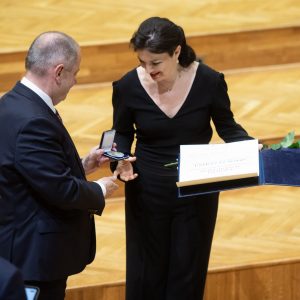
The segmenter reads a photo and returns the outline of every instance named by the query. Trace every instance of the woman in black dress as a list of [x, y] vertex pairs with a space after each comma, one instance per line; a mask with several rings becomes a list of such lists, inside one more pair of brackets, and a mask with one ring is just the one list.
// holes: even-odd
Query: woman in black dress
[[[126, 300], [199, 300], [203, 297], [209, 259], [218, 206], [218, 193], [214, 193], [186, 198], [178, 198], [176, 183], [178, 176], [176, 169], [165, 168], [165, 164], [177, 161], [180, 144], [208, 144], [212, 136], [211, 119], [220, 137], [226, 142], [230, 142], [251, 139], [243, 128], [235, 122], [231, 109], [224, 76], [201, 62], [197, 62], [195, 52], [187, 45], [183, 29], [166, 18], [153, 17], [143, 21], [129, 43], [137, 54], [140, 65], [126, 74], [123, 78], [113, 83], [113, 126], [117, 132], [116, 142], [118, 150], [127, 153], [133, 152], [137, 159], [133, 165], [119, 161], [117, 168], [121, 179], [126, 180], [138, 174], [136, 179], [125, 184], [126, 206], [126, 246], [127, 253]], [[130, 150], [136, 138], [135, 150]]]

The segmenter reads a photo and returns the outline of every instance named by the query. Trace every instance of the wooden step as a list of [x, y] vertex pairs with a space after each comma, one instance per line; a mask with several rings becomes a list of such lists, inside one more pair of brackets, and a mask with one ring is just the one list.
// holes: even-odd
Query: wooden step
[[[300, 27], [277, 28], [210, 34], [197, 35], [188, 37], [188, 43], [193, 47], [197, 54], [206, 63], [219, 70], [292, 63], [300, 62]], [[116, 80], [120, 77], [127, 71], [137, 66], [138, 62], [136, 55], [129, 47], [128, 42], [120, 42], [107, 44], [82, 45], [82, 60], [81, 69], [78, 75], [78, 84], [109, 82]], [[16, 52], [0, 53], [0, 92], [4, 92], [12, 87], [16, 81], [20, 79], [24, 72], [24, 59], [26, 54], [25, 50]]]

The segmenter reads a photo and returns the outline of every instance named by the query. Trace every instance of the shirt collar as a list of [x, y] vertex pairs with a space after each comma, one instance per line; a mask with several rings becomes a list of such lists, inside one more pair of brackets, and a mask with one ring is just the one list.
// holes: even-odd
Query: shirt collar
[[56, 112], [56, 110], [53, 104], [52, 100], [49, 95], [48, 95], [37, 86], [31, 81], [25, 77], [24, 76], [21, 80], [21, 83], [37, 94], [49, 107], [55, 114]]

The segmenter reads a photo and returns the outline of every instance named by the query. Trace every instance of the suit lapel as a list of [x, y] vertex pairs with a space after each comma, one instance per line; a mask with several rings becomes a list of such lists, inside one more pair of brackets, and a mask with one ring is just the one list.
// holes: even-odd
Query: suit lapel
[[15, 92], [20, 94], [27, 98], [28, 100], [33, 101], [36, 105], [40, 107], [42, 112], [46, 115], [48, 115], [52, 118], [54, 122], [57, 122], [64, 132], [65, 135], [68, 139], [73, 148], [73, 151], [79, 167], [81, 171], [83, 178], [85, 178], [86, 180], [85, 172], [83, 168], [82, 162], [72, 139], [69, 133], [62, 122], [60, 121], [56, 115], [44, 101], [35, 93], [30, 89], [24, 85], [22, 83], [18, 82], [13, 89]]

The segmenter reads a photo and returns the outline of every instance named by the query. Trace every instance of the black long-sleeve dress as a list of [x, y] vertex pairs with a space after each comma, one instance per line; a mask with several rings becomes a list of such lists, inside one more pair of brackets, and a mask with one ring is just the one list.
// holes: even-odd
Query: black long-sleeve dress
[[[126, 294], [127, 300], [191, 300], [202, 299], [218, 205], [218, 193], [178, 199], [176, 184], [178, 177], [177, 170], [164, 167], [166, 163], [174, 162], [178, 157], [180, 144], [206, 144], [210, 142], [212, 135], [211, 119], [220, 137], [226, 142], [251, 139], [243, 128], [235, 122], [230, 106], [226, 83], [223, 75], [200, 63], [193, 83], [185, 101], [175, 116], [170, 118], [159, 108], [147, 93], [140, 83], [136, 68], [113, 84], [113, 126], [117, 132], [116, 142], [119, 151], [134, 152], [137, 159], [134, 167], [139, 176], [136, 180], [126, 183], [125, 187], [126, 205], [126, 246], [127, 255]], [[135, 150], [130, 150], [135, 137], [136, 145]]]

